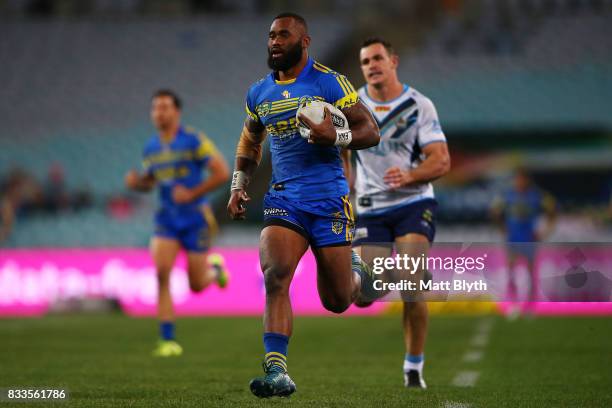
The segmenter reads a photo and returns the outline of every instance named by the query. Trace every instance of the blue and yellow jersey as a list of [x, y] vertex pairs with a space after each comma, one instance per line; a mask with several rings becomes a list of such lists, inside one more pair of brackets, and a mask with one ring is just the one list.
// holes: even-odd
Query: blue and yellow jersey
[[547, 212], [554, 211], [555, 203], [551, 195], [543, 192], [536, 188], [531, 188], [524, 192], [518, 192], [514, 190], [509, 190], [495, 200], [494, 206], [503, 216], [507, 234], [506, 238], [508, 242], [535, 242], [537, 239], [536, 235], [537, 223], [540, 216]]
[[269, 194], [297, 200], [310, 200], [343, 196], [349, 193], [343, 170], [339, 147], [310, 144], [300, 136], [295, 117], [299, 104], [306, 100], [318, 100], [327, 102], [342, 110], [358, 103], [358, 94], [346, 77], [328, 68], [309, 58], [306, 65], [297, 78], [281, 82], [271, 73], [250, 87], [246, 100], [246, 112], [251, 119], [264, 125], [269, 137], [272, 163], [272, 180]]
[[161, 209], [173, 213], [200, 212], [202, 204], [207, 202], [205, 195], [188, 204], [175, 204], [172, 198], [172, 189], [177, 185], [182, 185], [188, 188], [192, 188], [203, 182], [205, 176], [204, 171], [211, 157], [217, 154], [216, 147], [206, 135], [191, 128], [181, 126], [175, 138], [169, 143], [164, 142], [159, 135], [154, 135], [145, 146], [143, 153], [143, 166], [145, 173], [153, 176], [158, 184]]

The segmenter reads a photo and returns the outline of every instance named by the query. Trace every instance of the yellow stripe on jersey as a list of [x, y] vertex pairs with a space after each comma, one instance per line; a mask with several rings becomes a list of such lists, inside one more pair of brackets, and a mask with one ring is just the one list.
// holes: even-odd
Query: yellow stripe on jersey
[[295, 78], [294, 78], [286, 80], [276, 80], [275, 78], [275, 83], [280, 85], [289, 84], [290, 84], [296, 81], [297, 77]]
[[259, 117], [255, 114], [249, 110], [248, 106], [249, 105], [245, 103], [245, 109], [247, 114], [251, 119], [255, 121], [259, 121]]
[[356, 104], [359, 99], [358, 95], [356, 91], [352, 85], [345, 76], [339, 75], [335, 77], [337, 81], [343, 91], [345, 95], [341, 98], [332, 104], [339, 109], [344, 109], [352, 106]]
[[[265, 116], [273, 114], [277, 114], [287, 112], [292, 110], [296, 110], [299, 106], [299, 102], [302, 97], [292, 97], [294, 98], [284, 99], [268, 102], [263, 103], [257, 106], [256, 111], [260, 112], [260, 115]], [[247, 105], [246, 110], [247, 114], [254, 120], [259, 120], [259, 116], [255, 115], [249, 110]], [[313, 96], [313, 100], [325, 101], [325, 99], [321, 96]]]
[[348, 226], [349, 232], [349, 239], [346, 240], [351, 242], [354, 238], [355, 218], [353, 208], [351, 203], [347, 195], [347, 200], [349, 208], [349, 212], [351, 216], [351, 220], [349, 228]]
[[297, 109], [298, 107], [297, 101], [294, 105], [291, 105], [284, 108], [280, 108], [276, 109], [270, 111], [270, 114], [274, 114], [281, 113]]
[[354, 217], [353, 212], [352, 205], [351, 203], [348, 195], [346, 195], [342, 197], [343, 200], [346, 205], [346, 211], [347, 219], [351, 221], [354, 221]]
[[343, 202], [343, 207], [346, 219], [345, 233], [346, 237], [346, 241], [352, 241], [352, 230], [354, 222], [354, 217], [353, 212], [352, 205], [348, 197], [349, 196], [342, 196], [341, 198]]
[[198, 136], [200, 143], [196, 152], [196, 158], [201, 159], [214, 156], [214, 155], [219, 154], [215, 146], [211, 140], [201, 131]]
[[347, 205], [345, 198], [345, 196], [341, 197], [341, 198], [343, 202], [343, 206], [344, 214], [346, 218], [345, 229], [345, 240], [348, 241], [349, 241], [349, 223], [350, 223], [349, 219], [349, 215]]
[[201, 206], [201, 212], [208, 225], [208, 229], [210, 234], [211, 241], [218, 233], [219, 229], [218, 223], [211, 208], [209, 204], [205, 204]]
[[357, 92], [353, 92], [349, 94], [340, 99], [333, 103], [334, 106], [339, 109], [345, 109], [355, 105], [359, 100], [359, 96], [358, 96]]
[[[268, 114], [274, 114], [281, 113], [296, 109], [299, 107], [299, 99], [301, 99], [297, 97], [285, 100], [275, 101], [271, 102], [272, 107]], [[314, 96], [313, 99], [321, 101], [325, 100], [322, 96]]]
[[315, 61], [312, 67], [324, 73], [333, 74], [345, 95], [340, 99], [333, 103], [334, 106], [340, 109], [344, 109], [350, 107], [354, 105], [358, 102], [359, 98], [357, 93], [355, 89], [348, 79], [343, 75], [339, 74], [328, 67], [323, 65], [320, 63]]
[[284, 105], [290, 103], [296, 102], [300, 99], [298, 97], [294, 97], [294, 98], [283, 99], [275, 101], [270, 102], [270, 103], [273, 108], [280, 105]]
[[271, 102], [271, 108], [269, 112], [270, 113], [277, 113], [282, 112], [293, 109], [296, 109], [298, 105], [299, 98], [292, 98], [290, 99]]
[[296, 100], [281, 104], [273, 104], [271, 107], [270, 111], [273, 111], [277, 109], [281, 109], [290, 106], [296, 106], [298, 103], [298, 101]]
[[315, 61], [313, 65], [314, 68], [320, 71], [326, 73], [330, 73], [334, 71], [328, 67], [327, 67], [320, 63]]
[[144, 163], [149, 166], [158, 164], [162, 164], [182, 160], [193, 160], [195, 152], [191, 149], [186, 150], [176, 150], [178, 151], [165, 150], [147, 155], [144, 159]]
[[346, 76], [340, 76], [339, 79], [341, 81], [344, 83], [349, 92], [348, 93], [356, 92], [356, 91]]
[[341, 75], [337, 76], [336, 75], [336, 79], [339, 84], [344, 92], [345, 96], [354, 93], [356, 93], [356, 91], [352, 85], [345, 76]]
[[347, 87], [345, 83], [342, 81], [340, 76], [336, 76], [336, 80], [342, 89], [343, 92], [345, 96], [350, 93], [350, 91]]

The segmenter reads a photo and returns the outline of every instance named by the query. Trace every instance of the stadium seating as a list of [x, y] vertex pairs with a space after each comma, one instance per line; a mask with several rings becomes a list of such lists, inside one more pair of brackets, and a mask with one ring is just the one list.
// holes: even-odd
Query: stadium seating
[[[12, 113], [6, 118], [0, 138], [0, 173], [15, 162], [26, 163], [31, 170], [41, 174], [52, 161], [61, 161], [67, 168], [70, 181], [79, 184], [91, 184], [100, 192], [115, 192], [123, 171], [138, 162], [142, 145], [152, 131], [148, 118], [149, 97], [158, 87], [170, 87], [178, 91], [185, 101], [185, 122], [205, 130], [227, 156], [231, 156], [244, 119], [244, 99], [248, 86], [266, 73], [266, 41], [270, 18], [235, 19], [211, 18], [169, 22], [24, 22], [3, 24], [0, 28], [0, 55], [5, 62], [0, 67], [5, 97], [0, 100], [0, 111]], [[343, 24], [320, 18], [311, 24], [311, 30], [318, 40], [313, 43], [312, 55], [323, 60], [348, 28]]]
[[[139, 167], [142, 147], [153, 132], [148, 119], [149, 97], [158, 87], [169, 87], [176, 90], [184, 100], [184, 122], [204, 130], [228, 158], [232, 157], [244, 117], [244, 100], [248, 86], [266, 73], [266, 43], [270, 17], [248, 18], [208, 17], [167, 22], [151, 21], [22, 21], [0, 25], [0, 73], [3, 80], [3, 96], [0, 100], [0, 112], [11, 112], [3, 118], [3, 129], [0, 135], [0, 175], [17, 164], [42, 179], [51, 163], [62, 163], [69, 187], [86, 186], [95, 192], [100, 208], [106, 196], [123, 191], [123, 174], [130, 168]], [[114, 222], [99, 208], [80, 213], [61, 215], [53, 218], [41, 216], [20, 220], [8, 244], [12, 246], [64, 245], [143, 245], [151, 229], [150, 207], [140, 218]], [[309, 29], [316, 39], [310, 54], [322, 61], [349, 29], [339, 20], [322, 18], [312, 22]]]
[[517, 12], [514, 21], [515, 31], [500, 33], [498, 28], [488, 27], [484, 22], [475, 26], [462, 25], [456, 16], [449, 15], [440, 24], [440, 28], [427, 37], [424, 47], [416, 52], [407, 50], [401, 53], [400, 76], [435, 100], [438, 109], [447, 127], [478, 129], [522, 127], [540, 128], [549, 126], [558, 127], [612, 128], [612, 118], [609, 114], [609, 102], [612, 98], [612, 87], [609, 82], [612, 75], [612, 27], [609, 23], [610, 12], [602, 14], [570, 15], [562, 13], [543, 16], [538, 19]]
[[[130, 220], [111, 220], [102, 209], [107, 197], [123, 191], [123, 172], [139, 165], [142, 146], [152, 132], [148, 117], [148, 102], [153, 89], [171, 86], [185, 101], [185, 121], [207, 132], [226, 156], [231, 158], [244, 116], [244, 96], [249, 84], [266, 73], [265, 44], [270, 16], [243, 18], [229, 15], [160, 21], [152, 19], [7, 21], [0, 25], [0, 74], [3, 84], [0, 112], [5, 112], [0, 140], [0, 175], [17, 163], [42, 179], [51, 163], [62, 163], [69, 187], [86, 187], [95, 193], [96, 206], [89, 210], [52, 217], [39, 216], [21, 219], [8, 244], [12, 246], [36, 245], [142, 245], [148, 237], [154, 197], [147, 198], [147, 205]], [[400, 77], [433, 98], [447, 129], [466, 129], [566, 127], [612, 128], [609, 103], [612, 98], [612, 26], [608, 23], [612, 8], [606, 0], [602, 10], [587, 7], [580, 1], [480, 1], [480, 10], [444, 14], [428, 31], [420, 48], [401, 50]], [[313, 44], [311, 54], [325, 63], [352, 36], [350, 21], [321, 16], [310, 21]]]

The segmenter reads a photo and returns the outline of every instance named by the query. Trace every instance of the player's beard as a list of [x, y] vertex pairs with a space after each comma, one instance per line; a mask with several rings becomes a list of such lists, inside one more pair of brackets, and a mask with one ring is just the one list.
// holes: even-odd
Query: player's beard
[[274, 59], [272, 57], [271, 51], [272, 50], [268, 49], [268, 58], [267, 62], [270, 69], [274, 71], [286, 71], [298, 64], [302, 57], [303, 48], [299, 40], [295, 45], [288, 49], [282, 57]]

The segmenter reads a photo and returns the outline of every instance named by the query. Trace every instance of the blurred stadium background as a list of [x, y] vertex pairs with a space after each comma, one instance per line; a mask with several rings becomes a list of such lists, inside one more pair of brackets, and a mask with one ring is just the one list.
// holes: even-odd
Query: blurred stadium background
[[[142, 246], [148, 242], [155, 197], [132, 196], [123, 189], [122, 176], [127, 169], [138, 166], [143, 143], [153, 131], [148, 119], [149, 98], [153, 90], [164, 85], [175, 89], [185, 99], [185, 122], [208, 132], [231, 162], [243, 119], [244, 96], [249, 84], [266, 73], [265, 38], [272, 14], [285, 6], [307, 15], [313, 36], [312, 56], [345, 74], [357, 85], [363, 85], [357, 59], [358, 46], [364, 37], [377, 33], [388, 37], [401, 54], [400, 78], [433, 98], [449, 140], [453, 161], [452, 173], [435, 184], [441, 207], [438, 241], [494, 241], [500, 239], [487, 218], [489, 204], [517, 164], [531, 169], [538, 184], [557, 198], [561, 213], [553, 241], [611, 241], [612, 119], [609, 106], [612, 99], [612, 2], [606, 0], [510, 1], [363, 1], [172, 1], [36, 1], [1, 0], [0, 50], [4, 97], [0, 101], [3, 126], [0, 136], [0, 168], [2, 198], [11, 202], [18, 219], [2, 245], [7, 247]], [[223, 225], [219, 245], [256, 244], [261, 213], [258, 202], [266, 187], [269, 165], [258, 173], [248, 226]], [[225, 211], [227, 189], [214, 196], [215, 211], [221, 224], [230, 224]]]

